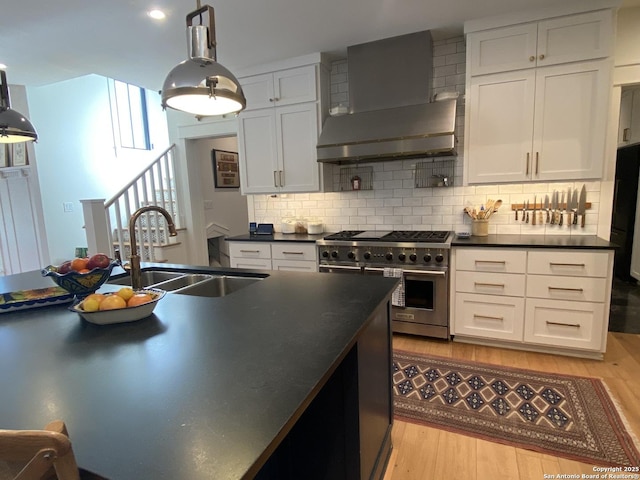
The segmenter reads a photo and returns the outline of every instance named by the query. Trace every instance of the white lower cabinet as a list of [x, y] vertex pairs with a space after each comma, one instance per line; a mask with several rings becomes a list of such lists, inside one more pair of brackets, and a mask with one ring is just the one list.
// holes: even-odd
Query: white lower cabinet
[[452, 249], [451, 294], [451, 332], [455, 340], [554, 353], [600, 358], [606, 347], [613, 266], [613, 250], [567, 249], [548, 249], [456, 248]]
[[458, 293], [456, 297], [455, 311], [456, 315], [456, 321], [455, 334], [475, 336], [486, 338], [518, 341], [522, 341], [523, 331], [524, 298], [518, 298], [462, 293]]
[[230, 242], [229, 246], [230, 260], [231, 267], [238, 268], [262, 269], [288, 271], [306, 271], [313, 272], [317, 271], [316, 250], [315, 243], [309, 242], [253, 242]]

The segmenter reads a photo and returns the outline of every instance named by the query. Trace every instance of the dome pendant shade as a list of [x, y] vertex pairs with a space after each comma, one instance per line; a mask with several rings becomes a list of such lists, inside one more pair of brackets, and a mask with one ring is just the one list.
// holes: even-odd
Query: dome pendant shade
[[[213, 8], [205, 6], [189, 14], [187, 18], [189, 53], [190, 58], [179, 64], [170, 71], [164, 82], [161, 94], [163, 108], [168, 107], [196, 115], [203, 116], [220, 115], [239, 112], [245, 108], [246, 100], [239, 83], [235, 76], [227, 69], [215, 61], [215, 32], [213, 22]], [[193, 17], [200, 15], [205, 12], [209, 12], [210, 27], [202, 26], [191, 26], [191, 21]]]
[[5, 71], [0, 69], [0, 144], [33, 141], [37, 140], [37, 134], [35, 129], [31, 123], [25, 116], [10, 108], [10, 100], [7, 80]]

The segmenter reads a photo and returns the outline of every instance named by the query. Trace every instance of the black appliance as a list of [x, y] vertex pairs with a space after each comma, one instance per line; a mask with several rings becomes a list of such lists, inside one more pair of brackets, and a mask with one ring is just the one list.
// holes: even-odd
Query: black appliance
[[640, 172], [640, 144], [636, 144], [619, 148], [617, 152], [614, 191], [612, 219], [610, 237], [610, 241], [618, 247], [615, 252], [614, 274], [619, 278], [625, 281], [635, 281], [630, 273], [631, 259], [633, 244], [639, 176]]

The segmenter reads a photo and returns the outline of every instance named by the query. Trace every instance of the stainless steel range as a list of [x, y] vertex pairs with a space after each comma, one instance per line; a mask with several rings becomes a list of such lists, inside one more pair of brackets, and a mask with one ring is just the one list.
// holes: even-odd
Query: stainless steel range
[[449, 275], [448, 270], [450, 246], [452, 235], [450, 231], [341, 231], [316, 242], [318, 250], [319, 268], [321, 272], [382, 275], [402, 278], [401, 284], [394, 293], [392, 311], [392, 329], [398, 332], [449, 339], [449, 312], [448, 303]]

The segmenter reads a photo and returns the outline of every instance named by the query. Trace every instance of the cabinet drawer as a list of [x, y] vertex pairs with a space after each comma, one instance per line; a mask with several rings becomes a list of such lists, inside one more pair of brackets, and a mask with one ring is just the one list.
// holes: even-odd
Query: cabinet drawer
[[459, 270], [505, 273], [525, 273], [527, 254], [525, 250], [501, 249], [490, 248], [464, 249], [457, 248], [455, 252], [456, 259], [455, 268]]
[[232, 258], [250, 258], [255, 259], [259, 258], [264, 259], [271, 259], [271, 251], [270, 244], [265, 242], [229, 242], [229, 253]]
[[317, 272], [317, 265], [315, 261], [288, 260], [274, 259], [272, 262], [272, 270], [289, 271]]
[[317, 252], [315, 243], [301, 243], [281, 242], [271, 243], [271, 254], [273, 259], [303, 260], [316, 262], [316, 253]]
[[452, 333], [463, 335], [507, 340], [522, 341], [523, 332], [524, 298], [504, 297], [461, 293], [455, 295], [455, 317], [452, 322]]
[[531, 274], [571, 276], [594, 277], [607, 277], [609, 262], [609, 253], [605, 252], [595, 252], [583, 250], [579, 251], [564, 250], [560, 251], [537, 250], [529, 252], [527, 272]]
[[527, 284], [526, 293], [527, 297], [562, 300], [596, 302], [606, 302], [607, 282], [605, 278], [574, 277], [556, 276], [529, 275], [527, 278]]
[[524, 337], [525, 342], [547, 345], [600, 351], [606, 336], [604, 329], [604, 303], [576, 302], [557, 300], [527, 299], [526, 308], [526, 317]]
[[457, 292], [475, 293], [479, 294], [498, 295], [523, 297], [525, 292], [525, 275], [521, 274], [508, 274], [481, 272], [463, 272], [456, 273], [455, 288]]
[[253, 258], [236, 258], [232, 257], [230, 261], [231, 267], [236, 268], [255, 269], [268, 270], [272, 270], [272, 264], [270, 259]]

